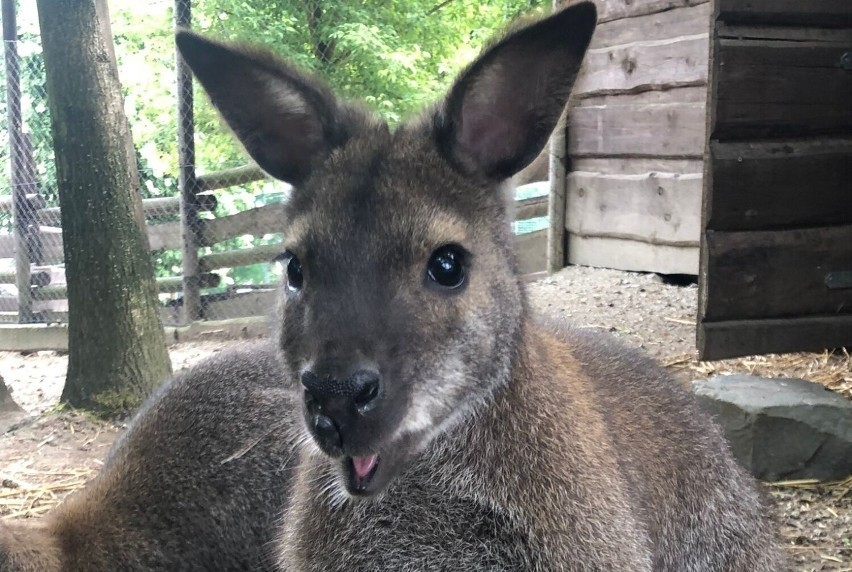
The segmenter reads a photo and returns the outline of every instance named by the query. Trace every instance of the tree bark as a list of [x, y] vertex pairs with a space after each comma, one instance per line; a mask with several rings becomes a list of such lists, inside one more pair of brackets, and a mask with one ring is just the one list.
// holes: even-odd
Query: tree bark
[[136, 166], [128, 123], [125, 115], [109, 28], [106, 0], [37, 0], [55, 151], [69, 302], [69, 359], [67, 379], [61, 399], [75, 406], [108, 409], [135, 407], [170, 373], [171, 367], [160, 322], [152, 261], [146, 246]]

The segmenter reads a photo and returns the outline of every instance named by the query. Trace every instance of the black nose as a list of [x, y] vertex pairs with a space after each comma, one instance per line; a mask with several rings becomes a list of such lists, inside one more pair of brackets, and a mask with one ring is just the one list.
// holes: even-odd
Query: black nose
[[343, 381], [327, 376], [319, 376], [310, 371], [303, 372], [301, 376], [301, 382], [312, 398], [322, 405], [334, 405], [338, 407], [349, 408], [353, 407], [360, 412], [365, 412], [373, 406], [382, 395], [382, 377], [376, 370], [359, 370]]

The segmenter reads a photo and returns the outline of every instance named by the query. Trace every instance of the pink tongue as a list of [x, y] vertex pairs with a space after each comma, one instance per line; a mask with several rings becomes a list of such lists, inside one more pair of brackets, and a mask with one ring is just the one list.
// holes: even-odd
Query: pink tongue
[[352, 460], [353, 465], [356, 476], [362, 479], [367, 477], [376, 464], [378, 459], [378, 454], [373, 454], [366, 457], [353, 457]]

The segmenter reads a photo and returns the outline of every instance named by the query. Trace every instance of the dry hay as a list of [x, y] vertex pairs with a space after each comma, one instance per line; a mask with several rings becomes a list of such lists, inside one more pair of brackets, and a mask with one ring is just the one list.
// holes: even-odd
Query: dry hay
[[[27, 518], [42, 516], [61, 501], [68, 494], [82, 487], [95, 473], [94, 469], [83, 470], [41, 471], [29, 468], [20, 468], [15, 471], [15, 479], [7, 478], [0, 473], [0, 515], [5, 519]], [[26, 477], [32, 481], [22, 481], [21, 477]]]
[[846, 349], [816, 353], [769, 354], [708, 362], [698, 360], [697, 353], [692, 352], [671, 357], [662, 361], [663, 365], [674, 370], [688, 372], [698, 378], [707, 378], [717, 375], [746, 374], [769, 378], [799, 378], [820, 384], [852, 400], [852, 354]]

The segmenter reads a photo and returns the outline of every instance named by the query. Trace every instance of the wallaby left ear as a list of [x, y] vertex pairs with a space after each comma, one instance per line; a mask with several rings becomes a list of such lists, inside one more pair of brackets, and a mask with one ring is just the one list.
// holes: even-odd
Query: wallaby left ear
[[595, 5], [591, 2], [582, 2], [563, 9], [541, 20], [512, 32], [490, 47], [459, 76], [435, 119], [437, 142], [442, 153], [458, 168], [467, 173], [478, 173], [494, 179], [509, 178], [528, 165], [543, 148], [567, 103], [576, 77], [595, 28], [597, 17]]

